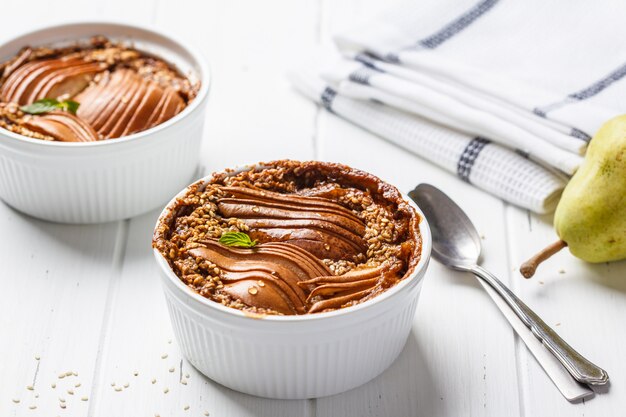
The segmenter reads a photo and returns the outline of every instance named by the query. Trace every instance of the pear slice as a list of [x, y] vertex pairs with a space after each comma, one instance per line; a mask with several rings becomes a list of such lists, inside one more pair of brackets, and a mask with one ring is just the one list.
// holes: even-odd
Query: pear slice
[[54, 138], [59, 141], [68, 142], [93, 142], [99, 140], [97, 132], [86, 122], [73, 114], [63, 111], [56, 111], [40, 115], [27, 116], [22, 122], [25, 127], [31, 130]]

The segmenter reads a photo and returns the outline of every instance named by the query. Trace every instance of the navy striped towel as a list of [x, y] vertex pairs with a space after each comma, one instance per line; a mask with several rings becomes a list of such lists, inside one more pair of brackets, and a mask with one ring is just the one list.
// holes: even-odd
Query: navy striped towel
[[[586, 2], [569, 2], [566, 6], [538, 0], [515, 1], [511, 0], [428, 0], [420, 2], [404, 2], [334, 39], [343, 57], [327, 60], [316, 70], [315, 83], [323, 83], [333, 94], [332, 109], [339, 115], [349, 119], [343, 106], [337, 110], [336, 98], [371, 112], [372, 120], [352, 121], [395, 142], [399, 139], [391, 132], [372, 128], [376, 117], [400, 117], [423, 129], [472, 142], [472, 159], [464, 152], [455, 151], [457, 169], [447, 166], [462, 178], [511, 202], [537, 212], [547, 212], [553, 209], [564, 184], [561, 174], [572, 175], [581, 163], [588, 141], [603, 122], [623, 112], [626, 107], [626, 61], [621, 34], [623, 25], [618, 10], [626, 11], [626, 3], [612, 2], [612, 7], [590, 7]], [[477, 180], [484, 175], [478, 165], [489, 149], [497, 149], [506, 162], [515, 161], [516, 176], [506, 176], [507, 167], [490, 155], [490, 163], [498, 164], [489, 172], [502, 178]], [[424, 132], [412, 132], [421, 139], [404, 144], [408, 149], [428, 159], [431, 149], [416, 142], [426, 140]], [[293, 77], [297, 84], [308, 77], [301, 73]], [[446, 135], [442, 126], [451, 128]]]

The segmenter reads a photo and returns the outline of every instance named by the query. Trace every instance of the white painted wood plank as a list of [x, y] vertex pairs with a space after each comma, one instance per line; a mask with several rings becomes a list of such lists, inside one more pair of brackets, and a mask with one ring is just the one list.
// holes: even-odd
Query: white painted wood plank
[[[286, 79], [285, 72], [306, 58], [317, 42], [318, 2], [303, 0], [281, 0], [270, 3], [254, 1], [225, 2], [221, 1], [192, 2], [183, 0], [176, 3], [176, 7], [162, 7], [157, 15], [156, 25], [176, 33], [192, 42], [201, 49], [210, 63], [213, 77], [205, 129], [205, 140], [202, 153], [204, 164], [212, 171], [237, 165], [284, 158], [299, 159], [310, 159], [314, 153], [312, 143], [316, 110], [314, 105], [300, 98]], [[190, 6], [195, 12], [189, 13]]]
[[[413, 330], [405, 349], [396, 363], [387, 371], [371, 382], [346, 394], [317, 400], [317, 416], [361, 415], [376, 416], [414, 415], [429, 416], [482, 415], [519, 415], [514, 338], [508, 324], [471, 276], [447, 271], [433, 260], [426, 275]], [[395, 146], [344, 122], [325, 112], [320, 118], [318, 153], [320, 159], [338, 161], [369, 171], [398, 186], [402, 191], [407, 192], [421, 182], [429, 182], [443, 189], [463, 207], [484, 236], [484, 266], [506, 278], [509, 267], [506, 255], [502, 250], [506, 246], [503, 205], [500, 201], [462, 182], [451, 175]], [[328, 44], [333, 33], [346, 29], [357, 20], [374, 16], [382, 6], [373, 1], [334, 2], [325, 12], [322, 27], [322, 42]]]
[[[283, 75], [292, 59], [301, 59], [316, 41], [316, 3], [284, 1], [280, 6], [285, 13], [278, 15], [264, 4], [255, 2], [228, 4], [221, 2], [207, 2], [190, 17], [184, 2], [176, 7], [159, 8], [156, 15], [157, 26], [167, 28], [181, 37], [194, 40], [210, 60], [214, 76], [206, 127], [202, 163], [211, 170], [264, 160], [288, 157], [310, 159], [313, 155], [312, 142], [316, 107], [302, 100], [288, 85]], [[101, 363], [97, 400], [93, 410], [95, 416], [124, 415], [181, 415], [188, 404], [190, 415], [201, 415], [207, 410], [212, 415], [253, 416], [282, 416], [307, 415], [312, 409], [310, 401], [284, 401], [261, 399], [232, 391], [204, 378], [183, 359], [173, 337], [150, 246], [151, 237], [157, 212], [131, 220], [123, 272], [116, 287], [114, 302]], [[114, 382], [121, 387], [128, 381], [129, 388], [118, 392], [110, 384]], [[187, 385], [180, 384], [181, 364], [183, 377], [188, 373]]]
[[[626, 315], [626, 262], [594, 265], [585, 263], [572, 256], [568, 250], [564, 250], [540, 266], [534, 278], [526, 280], [515, 270], [511, 272], [513, 286], [525, 301], [572, 346], [608, 372], [612, 383], [607, 393], [601, 393], [584, 403], [570, 404], [562, 400], [559, 395], [527, 352], [522, 351], [520, 357], [521, 375], [524, 381], [523, 406], [526, 415], [577, 416], [622, 416], [626, 407], [626, 367], [625, 354], [626, 329], [621, 321]], [[516, 267], [535, 252], [557, 239], [552, 227], [552, 216], [529, 215], [524, 211], [511, 207], [507, 211], [508, 228], [511, 232], [510, 246], [512, 263]]]
[[[92, 226], [74, 226], [53, 224], [36, 220], [23, 215], [0, 203], [0, 221], [4, 237], [0, 250], [0, 358], [0, 416], [47, 416], [64, 411], [59, 407], [59, 397], [65, 398], [67, 406], [63, 416], [83, 416], [87, 414], [88, 401], [81, 401], [81, 397], [89, 396], [100, 339], [100, 327], [104, 316], [110, 276], [114, 273], [114, 249], [119, 226], [114, 223]], [[59, 379], [58, 374], [74, 370], [78, 375]], [[74, 390], [74, 395], [68, 394], [67, 389]]]
[[76, 21], [115, 20], [113, 21], [144, 23], [149, 22], [153, 15], [155, 0], [135, 0], [131, 1], [115, 0], [100, 1], [86, 0], [66, 0], [60, 2], [41, 0], [33, 0], [28, 2], [18, 1], [10, 2], [6, 1], [2, 2], [2, 11], [3, 21], [0, 30], [0, 37], [3, 41], [14, 36], [24, 33], [32, 29], [50, 25]]
[[[471, 275], [450, 272], [433, 260], [426, 275], [413, 330], [406, 348], [396, 363], [386, 372], [368, 384], [343, 395], [317, 400], [317, 416], [363, 415], [368, 416], [410, 415], [429, 416], [484, 415], [520, 415], [515, 362], [514, 337], [509, 325]], [[318, 140], [320, 159], [342, 162], [378, 175], [406, 192], [421, 182], [429, 182], [445, 191], [463, 207], [484, 237], [484, 266], [506, 280], [508, 267], [504, 229], [503, 204], [498, 200], [462, 182], [451, 175], [403, 150], [324, 112]]]

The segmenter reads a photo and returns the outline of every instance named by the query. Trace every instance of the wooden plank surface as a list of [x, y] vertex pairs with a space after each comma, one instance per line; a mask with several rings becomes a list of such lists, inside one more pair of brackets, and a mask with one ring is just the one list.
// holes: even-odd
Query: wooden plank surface
[[[156, 0], [92, 2], [70, 0], [59, 3], [31, 0], [27, 5], [16, 1], [3, 5], [2, 39], [41, 25], [74, 20], [112, 19], [153, 25], [192, 42], [203, 51], [211, 63], [213, 80], [201, 159], [206, 171], [271, 159], [320, 159], [346, 163], [369, 171], [407, 191], [420, 182], [429, 182], [445, 190], [466, 210], [484, 237], [484, 265], [506, 282], [574, 346], [609, 371], [614, 382], [608, 391], [584, 403], [570, 405], [559, 394], [470, 275], [450, 272], [433, 261], [426, 277], [412, 332], [400, 358], [385, 373], [364, 386], [333, 397], [302, 401], [267, 400], [237, 393], [206, 379], [185, 362], [174, 340], [150, 249], [150, 238], [157, 211], [122, 222], [91, 226], [56, 225], [32, 219], [0, 204], [0, 222], [6, 237], [0, 244], [0, 416], [200, 416], [207, 412], [212, 416], [573, 416], [622, 416], [626, 407], [625, 328], [621, 322], [626, 315], [626, 263], [590, 266], [563, 252], [544, 266], [533, 280], [523, 280], [515, 269], [524, 258], [554, 238], [549, 217], [534, 216], [503, 203], [414, 156], [317, 108], [292, 90], [284, 73], [306, 59], [318, 45], [330, 45], [332, 34], [375, 13], [380, 6], [375, 0], [307, 1], [280, 0], [269, 3], [249, 0], [196, 2]], [[59, 379], [60, 372], [79, 373]], [[66, 400], [66, 409], [60, 408], [60, 397]]]

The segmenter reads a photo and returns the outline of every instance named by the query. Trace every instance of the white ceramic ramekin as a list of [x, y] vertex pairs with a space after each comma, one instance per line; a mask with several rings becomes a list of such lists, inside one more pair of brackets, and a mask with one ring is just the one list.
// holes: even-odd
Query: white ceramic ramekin
[[[176, 276], [163, 256], [154, 250], [175, 335], [184, 355], [193, 366], [214, 381], [238, 391], [262, 397], [286, 399], [306, 399], [338, 394], [366, 383], [387, 369], [402, 351], [410, 331], [423, 279], [430, 257], [431, 249], [430, 230], [422, 212], [406, 195], [402, 196], [416, 209], [421, 217], [419, 228], [422, 238], [421, 258], [412, 274], [384, 293], [362, 304], [330, 312], [301, 316], [271, 316], [255, 318], [240, 311], [206, 299], [190, 289]], [[161, 215], [159, 221], [169, 213], [176, 200], [188, 191], [184, 190], [170, 202]]]
[[128, 41], [141, 50], [159, 56], [172, 63], [193, 81], [200, 80], [201, 86], [198, 95], [187, 108], [170, 120], [149, 130], [117, 139], [88, 143], [51, 142], [27, 138], [0, 128], [0, 198], [18, 210], [41, 219], [67, 223], [98, 223], [131, 217], [161, 206], [192, 179], [197, 167], [210, 80], [208, 66], [199, 53], [181, 42], [152, 30], [123, 24], [96, 22], [58, 25], [35, 31], [18, 37], [0, 46], [0, 62], [4, 62], [26, 45], [60, 45], [97, 35], [104, 35], [114, 40]]

